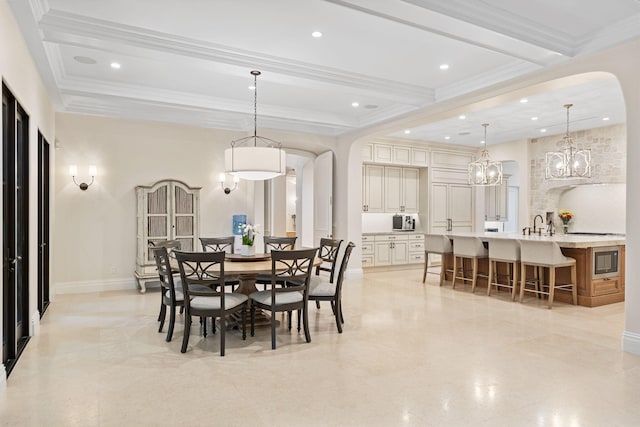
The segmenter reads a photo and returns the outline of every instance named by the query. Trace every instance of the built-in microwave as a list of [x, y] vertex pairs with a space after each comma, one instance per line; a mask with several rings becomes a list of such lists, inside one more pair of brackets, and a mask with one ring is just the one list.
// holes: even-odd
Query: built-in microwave
[[598, 279], [616, 277], [620, 275], [619, 247], [615, 246], [610, 247], [595, 247], [592, 249], [593, 255], [593, 279]]

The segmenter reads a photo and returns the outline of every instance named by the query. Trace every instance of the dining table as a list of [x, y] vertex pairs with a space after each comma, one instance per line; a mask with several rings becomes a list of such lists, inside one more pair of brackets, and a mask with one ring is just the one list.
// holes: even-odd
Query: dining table
[[[225, 272], [225, 276], [233, 276], [238, 277], [239, 285], [234, 292], [242, 293], [248, 295], [258, 290], [255, 285], [256, 277], [263, 274], [268, 275], [272, 274], [272, 261], [269, 253], [257, 253], [253, 255], [227, 254], [225, 258], [225, 262], [224, 266]], [[255, 326], [262, 326], [270, 324], [270, 318], [260, 310], [256, 310]], [[324, 261], [318, 256], [314, 257], [312, 271]]]

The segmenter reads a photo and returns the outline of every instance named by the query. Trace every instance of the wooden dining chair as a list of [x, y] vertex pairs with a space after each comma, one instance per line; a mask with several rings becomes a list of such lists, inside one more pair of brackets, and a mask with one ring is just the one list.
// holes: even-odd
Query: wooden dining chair
[[[229, 237], [213, 238], [200, 238], [200, 241], [204, 252], [224, 252], [227, 254], [235, 254], [235, 239], [234, 235]], [[227, 275], [225, 279], [225, 286], [231, 286], [232, 291], [235, 291], [236, 287], [239, 286], [239, 277]]]
[[326, 280], [322, 281], [313, 281], [310, 283], [309, 300], [314, 300], [317, 304], [321, 301], [330, 301], [335, 318], [337, 328], [339, 333], [342, 333], [342, 326], [344, 319], [342, 312], [342, 287], [344, 276], [351, 253], [356, 244], [349, 242], [345, 250], [341, 263], [337, 279], [335, 283]]
[[[311, 338], [308, 325], [308, 312], [307, 305], [308, 301], [309, 281], [317, 248], [299, 250], [271, 251], [271, 289], [253, 292], [249, 297], [250, 301], [251, 325], [251, 336], [254, 336], [255, 320], [255, 312], [258, 308], [271, 312], [271, 331], [272, 349], [276, 349], [276, 312], [289, 312], [289, 329], [291, 329], [291, 312], [300, 310], [302, 315], [306, 342], [310, 342]], [[282, 286], [276, 286], [276, 283], [282, 283]], [[298, 332], [301, 327], [298, 323]]]
[[[315, 275], [311, 277], [310, 285], [311, 283], [324, 281], [324, 277], [319, 276], [321, 271], [329, 272], [329, 282], [333, 284], [336, 265], [336, 259], [338, 255], [340, 247], [343, 241], [341, 240], [325, 238], [321, 238], [318, 253], [318, 258], [322, 259], [322, 263], [317, 266], [315, 270]], [[320, 305], [319, 301], [316, 301], [316, 308], [320, 310]]]
[[[284, 250], [294, 250], [297, 237], [284, 237], [264, 236], [263, 240], [265, 253], [269, 253], [273, 250], [281, 251]], [[256, 278], [256, 284], [262, 284], [265, 291], [271, 283], [271, 279], [270, 275], [259, 274]], [[280, 285], [282, 284], [278, 283]]]
[[241, 293], [227, 293], [223, 285], [225, 280], [224, 262], [225, 252], [186, 252], [176, 251], [175, 255], [179, 266], [184, 297], [185, 315], [185, 325], [181, 352], [185, 353], [188, 346], [191, 325], [193, 316], [206, 319], [211, 317], [215, 323], [215, 318], [220, 318], [220, 355], [224, 357], [225, 351], [226, 316], [233, 313], [241, 312], [242, 336], [243, 340], [246, 339], [246, 313], [248, 297]]
[[166, 318], [166, 311], [168, 306], [170, 311], [170, 315], [166, 341], [170, 342], [173, 334], [176, 317], [176, 308], [184, 306], [184, 296], [181, 289], [176, 290], [172, 268], [171, 269], [169, 254], [167, 248], [162, 246], [152, 248], [152, 252], [155, 259], [160, 282], [161, 290], [160, 296], [161, 298], [160, 312], [158, 318], [160, 323], [158, 331], [161, 334]]

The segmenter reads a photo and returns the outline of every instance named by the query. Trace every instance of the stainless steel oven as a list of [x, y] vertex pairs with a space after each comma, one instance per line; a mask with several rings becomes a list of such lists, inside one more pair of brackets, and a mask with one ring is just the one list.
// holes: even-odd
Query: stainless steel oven
[[592, 249], [593, 257], [593, 279], [599, 279], [619, 276], [620, 272], [619, 247], [615, 246], [610, 247], [595, 247]]

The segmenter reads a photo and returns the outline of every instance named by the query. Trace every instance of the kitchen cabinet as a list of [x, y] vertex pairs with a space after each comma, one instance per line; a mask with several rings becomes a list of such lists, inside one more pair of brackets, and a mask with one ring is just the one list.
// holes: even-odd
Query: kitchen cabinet
[[363, 268], [367, 267], [378, 266], [399, 265], [424, 262], [424, 234], [412, 233], [399, 233], [385, 234], [367, 235], [362, 235], [362, 264]]
[[402, 165], [425, 167], [429, 167], [430, 150], [425, 148], [384, 143], [370, 143], [361, 145], [361, 158], [364, 163], [377, 163], [404, 166]]
[[508, 180], [504, 179], [502, 185], [484, 187], [485, 193], [485, 220], [490, 221], [508, 221]]
[[473, 188], [465, 184], [439, 183], [432, 183], [431, 190], [431, 233], [443, 233], [449, 231], [472, 231], [473, 225]]
[[374, 239], [374, 266], [380, 266], [402, 264], [406, 264], [408, 259], [408, 249], [409, 245], [407, 237], [393, 234], [391, 235], [377, 235]]
[[394, 213], [418, 213], [419, 189], [419, 169], [411, 168], [392, 167], [386, 166], [385, 171], [384, 190], [385, 212]]
[[381, 213], [385, 211], [384, 202], [384, 183], [385, 179], [384, 170], [384, 166], [374, 165], [363, 165], [363, 191], [362, 196], [363, 212]]
[[146, 282], [150, 280], [158, 281], [155, 260], [149, 247], [150, 243], [166, 240], [178, 240], [181, 245], [181, 250], [188, 251], [198, 250], [199, 228], [199, 199], [200, 188], [190, 187], [181, 181], [171, 180], [161, 180], [150, 186], [136, 186], [137, 204], [137, 251], [135, 276], [138, 281], [140, 291], [144, 293], [146, 289]]

